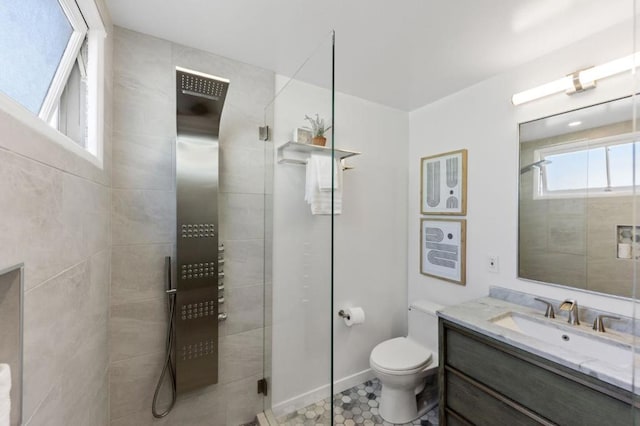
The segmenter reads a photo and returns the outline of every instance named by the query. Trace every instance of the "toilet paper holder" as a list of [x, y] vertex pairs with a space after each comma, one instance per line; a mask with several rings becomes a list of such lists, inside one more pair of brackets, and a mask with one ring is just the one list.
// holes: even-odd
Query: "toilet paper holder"
[[345, 313], [345, 311], [341, 309], [338, 313], [339, 317], [344, 318], [348, 320], [352, 319], [351, 318], [349, 314]]

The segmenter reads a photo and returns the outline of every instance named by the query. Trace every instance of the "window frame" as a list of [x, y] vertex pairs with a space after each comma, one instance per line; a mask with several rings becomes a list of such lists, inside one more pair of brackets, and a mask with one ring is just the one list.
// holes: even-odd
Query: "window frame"
[[[0, 91], [0, 110], [37, 132], [44, 137], [92, 164], [100, 170], [104, 169], [104, 145], [105, 77], [105, 40], [107, 36], [106, 27], [97, 4], [92, 0], [77, 0], [76, 10], [80, 13], [80, 18], [87, 27], [86, 35], [88, 44], [88, 71], [87, 146], [83, 147], [50, 125], [48, 120], [43, 120], [40, 114], [36, 115], [17, 101]], [[12, 150], [30, 157], [39, 156], [39, 150], [26, 146], [25, 147], [8, 143]], [[39, 159], [46, 164], [51, 162], [62, 164], [67, 162], [56, 155], [56, 158], [44, 157]], [[78, 53], [69, 60], [69, 68], [64, 82], [61, 86], [61, 95]], [[78, 52], [85, 37], [79, 40]], [[69, 51], [69, 42], [64, 54]], [[58, 99], [54, 103], [53, 114]], [[74, 0], [60, 0], [60, 5], [64, 1]]]
[[[545, 172], [546, 164], [542, 164], [538, 167], [534, 167], [532, 175], [533, 181], [533, 199], [538, 200], [551, 199], [605, 197], [625, 196], [634, 194], [634, 186], [595, 188], [583, 188], [571, 190], [559, 190], [551, 191], [547, 189], [547, 176]], [[631, 143], [640, 143], [640, 132], [630, 132], [611, 136], [594, 139], [585, 138], [559, 144], [551, 145], [533, 150], [533, 163], [545, 160], [549, 156], [570, 153], [604, 147], [604, 148]], [[606, 162], [605, 164], [607, 175], [610, 175], [610, 164], [608, 158], [608, 153], [606, 153]]]
[[49, 122], [56, 110], [59, 99], [67, 83], [70, 74], [81, 48], [88, 31], [88, 26], [78, 6], [74, 0], [57, 0], [64, 12], [73, 30], [69, 40], [50, 85], [39, 112], [39, 117], [46, 122]]

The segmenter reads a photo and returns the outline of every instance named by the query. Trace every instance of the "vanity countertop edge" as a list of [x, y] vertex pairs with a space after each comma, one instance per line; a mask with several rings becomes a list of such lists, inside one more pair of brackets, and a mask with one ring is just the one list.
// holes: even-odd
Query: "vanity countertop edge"
[[[595, 358], [579, 354], [508, 329], [495, 324], [491, 320], [511, 312], [544, 319], [544, 309], [535, 309], [491, 297], [485, 297], [456, 305], [449, 306], [438, 311], [438, 317], [464, 327], [496, 340], [510, 345], [608, 383], [627, 391], [633, 391], [632, 369], [619, 368], [603, 362]], [[635, 394], [640, 394], [640, 373], [635, 372], [636, 379]], [[640, 357], [636, 351], [635, 356]], [[640, 365], [637, 361], [635, 365]]]

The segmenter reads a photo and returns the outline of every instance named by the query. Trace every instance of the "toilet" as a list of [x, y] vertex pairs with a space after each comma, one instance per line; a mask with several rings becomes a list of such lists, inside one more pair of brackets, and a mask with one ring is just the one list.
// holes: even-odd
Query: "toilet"
[[380, 380], [382, 387], [379, 405], [379, 413], [384, 420], [391, 423], [406, 423], [411, 422], [424, 414], [435, 405], [435, 401], [429, 404], [423, 400], [420, 406], [417, 397], [424, 390], [427, 379], [437, 373], [438, 363], [438, 330], [437, 311], [444, 307], [425, 300], [419, 300], [410, 304], [408, 314], [408, 336], [391, 339], [378, 344], [372, 351], [370, 357], [370, 365], [375, 376]]

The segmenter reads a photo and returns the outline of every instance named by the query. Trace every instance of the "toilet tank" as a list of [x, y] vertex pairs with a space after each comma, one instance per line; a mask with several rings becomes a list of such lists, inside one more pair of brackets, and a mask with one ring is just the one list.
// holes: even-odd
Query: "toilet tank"
[[418, 300], [411, 303], [409, 307], [408, 318], [408, 337], [420, 344], [428, 348], [437, 355], [438, 349], [438, 324], [437, 311], [445, 307], [426, 300]]

